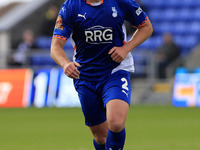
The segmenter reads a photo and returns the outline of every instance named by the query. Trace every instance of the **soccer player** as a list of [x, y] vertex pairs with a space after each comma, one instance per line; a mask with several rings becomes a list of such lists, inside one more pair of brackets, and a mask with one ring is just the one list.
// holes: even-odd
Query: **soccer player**
[[[57, 64], [63, 68], [65, 74], [74, 80], [74, 85], [78, 93], [82, 109], [85, 119], [85, 123], [90, 129], [94, 138], [93, 143], [96, 150], [122, 150], [125, 142], [125, 124], [130, 104], [131, 93], [130, 76], [130, 72], [134, 72], [133, 59], [130, 52], [152, 35], [153, 28], [146, 14], [138, 5], [134, 0], [67, 0], [63, 5], [59, 13], [55, 27], [51, 48], [51, 56]], [[66, 56], [63, 49], [67, 39], [71, 37], [74, 48], [74, 61], [70, 62]], [[138, 29], [127, 43], [124, 24], [125, 19]]]

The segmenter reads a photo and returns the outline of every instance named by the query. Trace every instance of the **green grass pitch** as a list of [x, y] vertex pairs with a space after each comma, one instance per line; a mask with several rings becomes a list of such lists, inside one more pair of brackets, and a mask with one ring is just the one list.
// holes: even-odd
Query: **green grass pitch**
[[[0, 150], [94, 150], [92, 143], [92, 137], [88, 128], [84, 124], [84, 119], [80, 108], [48, 108], [38, 109], [34, 108], [20, 109], [4, 109], [0, 108]], [[127, 134], [127, 138], [124, 150], [200, 150], [200, 112], [199, 108], [175, 108], [171, 106], [131, 106], [126, 126]]]

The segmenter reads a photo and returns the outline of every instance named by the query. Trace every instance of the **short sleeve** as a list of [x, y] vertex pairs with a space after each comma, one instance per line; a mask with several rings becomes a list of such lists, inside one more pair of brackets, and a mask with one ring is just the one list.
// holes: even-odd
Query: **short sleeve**
[[125, 8], [124, 6], [125, 10], [124, 8], [125, 14], [125, 20], [126, 20], [130, 23], [136, 28], [138, 28], [142, 26], [147, 22], [148, 18], [146, 14], [141, 8], [138, 4], [138, 3], [133, 0], [125, 0], [124, 2]]
[[70, 4], [68, 0], [67, 2], [64, 3], [59, 12], [55, 26], [53, 36], [53, 38], [58, 38], [63, 40], [67, 40], [67, 38], [69, 38], [72, 31], [72, 9]]

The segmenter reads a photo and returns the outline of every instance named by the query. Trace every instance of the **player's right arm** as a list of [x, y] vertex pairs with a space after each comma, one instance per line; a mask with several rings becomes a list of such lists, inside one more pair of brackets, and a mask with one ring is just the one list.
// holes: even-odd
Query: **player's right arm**
[[63, 49], [64, 46], [66, 42], [67, 41], [63, 40], [57, 38], [53, 38], [52, 40], [51, 47], [51, 51], [50, 53], [52, 58], [58, 65], [62, 67], [65, 74], [69, 77], [73, 79], [75, 79], [79, 78], [80, 73], [77, 68], [77, 67], [81, 67], [79, 63], [75, 62], [70, 62], [65, 53]]
[[63, 68], [64, 72], [67, 76], [71, 78], [76, 79], [78, 78], [80, 73], [77, 68], [78, 67], [80, 67], [80, 64], [76, 62], [70, 62], [65, 53], [63, 49], [64, 46], [72, 31], [72, 11], [73, 13], [72, 4], [73, 0], [69, 0], [65, 2], [61, 8], [57, 19], [54, 31], [51, 46], [51, 56], [54, 61]]

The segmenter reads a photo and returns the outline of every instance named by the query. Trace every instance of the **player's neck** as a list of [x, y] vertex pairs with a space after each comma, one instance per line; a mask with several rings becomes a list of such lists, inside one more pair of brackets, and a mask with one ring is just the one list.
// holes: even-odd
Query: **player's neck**
[[98, 3], [104, 0], [86, 0], [90, 3]]

